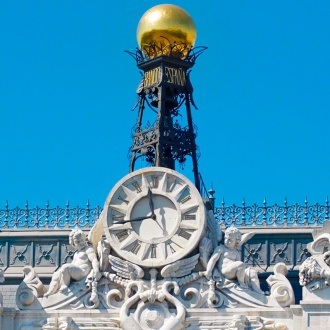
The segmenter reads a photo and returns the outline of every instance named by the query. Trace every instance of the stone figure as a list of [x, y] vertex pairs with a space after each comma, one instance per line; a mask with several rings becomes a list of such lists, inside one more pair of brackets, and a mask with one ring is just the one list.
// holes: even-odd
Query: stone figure
[[246, 266], [241, 260], [240, 249], [243, 243], [244, 243], [254, 235], [254, 233], [242, 234], [237, 227], [228, 227], [225, 232], [224, 245], [220, 244], [214, 250], [207, 264], [205, 275], [208, 279], [212, 278], [217, 281], [221, 275], [228, 280], [237, 280], [241, 288], [249, 288], [258, 293], [264, 294], [260, 287], [260, 283], [256, 271]]
[[[313, 291], [326, 288], [330, 286], [330, 251], [328, 251], [330, 244], [330, 233], [326, 232], [321, 234], [317, 232], [319, 231], [314, 229], [313, 235], [315, 238], [313, 242], [308, 245], [308, 249], [311, 254], [311, 256], [306, 259], [299, 268], [299, 281], [300, 285], [307, 287], [309, 291]], [[327, 223], [324, 227], [330, 227]]]
[[70, 285], [71, 281], [79, 281], [87, 277], [97, 281], [101, 278], [101, 274], [99, 268], [99, 262], [93, 248], [87, 245], [85, 234], [79, 229], [74, 229], [70, 234], [69, 239], [69, 243], [76, 249], [76, 253], [74, 255], [72, 263], [62, 265], [60, 269], [53, 274], [51, 282], [48, 290], [43, 297], [46, 297], [56, 293], [64, 291]]

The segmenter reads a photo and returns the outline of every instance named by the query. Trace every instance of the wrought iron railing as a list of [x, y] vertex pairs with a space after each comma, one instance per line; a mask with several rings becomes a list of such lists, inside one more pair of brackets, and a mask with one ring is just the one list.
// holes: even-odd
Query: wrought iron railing
[[27, 202], [24, 208], [14, 207], [16, 208], [9, 208], [8, 202], [4, 209], [0, 209], [0, 230], [8, 228], [8, 229], [41, 228], [50, 228], [48, 229], [57, 228], [61, 229], [74, 228], [91, 228], [98, 218], [102, 210], [101, 206], [97, 206], [92, 209], [88, 201], [86, 207], [70, 207], [69, 202], [67, 202], [65, 208], [58, 207], [51, 208], [47, 202], [45, 208], [36, 207], [30, 208]]
[[[244, 200], [241, 206], [233, 205], [227, 206], [223, 200], [222, 205], [214, 208], [215, 217], [222, 227], [228, 227], [232, 225], [240, 227], [246, 226], [253, 227], [287, 227], [318, 226], [322, 225], [324, 221], [329, 220], [329, 201], [327, 197], [324, 205], [317, 204], [309, 205], [307, 198], [302, 206], [298, 204], [288, 205], [286, 199], [283, 205], [274, 204], [268, 206], [265, 199], [262, 205], [253, 204], [247, 207]], [[91, 208], [88, 201], [86, 207], [71, 207], [67, 201], [65, 208], [56, 207], [51, 208], [47, 202], [45, 208], [36, 207], [30, 208], [27, 202], [24, 208], [15, 207], [11, 208], [6, 204], [4, 209], [0, 209], [0, 230], [5, 229], [50, 229], [91, 228], [101, 214], [102, 208], [98, 206]], [[214, 201], [212, 189], [208, 198]]]
[[253, 204], [252, 206], [246, 206], [244, 199], [242, 205], [238, 206], [234, 204], [230, 206], [226, 206], [224, 200], [222, 201], [222, 205], [214, 209], [215, 216], [219, 223], [224, 227], [228, 227], [234, 225], [239, 227], [241, 226], [268, 227], [272, 226], [277, 227], [308, 226], [318, 226], [322, 225], [324, 221], [329, 220], [329, 201], [327, 197], [324, 205], [319, 204], [309, 205], [307, 197], [304, 204], [300, 205], [296, 203], [288, 206], [286, 198], [283, 205], [274, 204], [272, 205], [267, 205], [266, 198], [262, 205]]

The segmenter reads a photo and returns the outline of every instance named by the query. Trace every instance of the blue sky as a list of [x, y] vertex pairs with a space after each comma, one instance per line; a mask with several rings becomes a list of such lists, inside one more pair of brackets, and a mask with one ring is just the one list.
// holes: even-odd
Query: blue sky
[[[140, 79], [139, 71], [133, 59], [123, 51], [136, 48], [136, 28], [140, 18], [147, 9], [163, 2], [142, 0], [116, 1], [105, 0], [39, 1], [17, 1], [13, 0], [0, 3], [0, 155], [0, 209], [8, 199], [10, 207], [24, 207], [26, 199], [33, 206], [43, 206], [48, 200], [52, 206], [64, 206], [68, 198], [72, 206], [79, 205], [84, 206], [88, 198], [92, 206], [102, 205], [113, 185], [128, 172], [127, 152], [131, 144], [130, 131], [136, 120], [137, 111], [131, 111], [136, 99], [135, 92]], [[201, 153], [199, 165], [206, 186], [213, 184], [219, 205], [223, 196], [228, 204], [240, 204], [244, 197], [247, 204], [261, 204], [266, 195], [269, 204], [282, 202], [286, 196], [290, 204], [304, 202], [306, 195], [311, 203], [323, 203], [329, 192], [329, 166], [330, 52], [329, 1], [268, 1], [264, 0], [244, 1], [221, 0], [195, 1], [185, 0], [172, 2], [188, 11], [195, 21], [198, 33], [196, 45], [207, 46], [208, 50], [199, 58], [191, 74], [195, 101], [199, 109], [193, 112], [194, 123], [199, 127], [197, 140]], [[191, 177], [190, 171], [182, 171], [186, 176]]]

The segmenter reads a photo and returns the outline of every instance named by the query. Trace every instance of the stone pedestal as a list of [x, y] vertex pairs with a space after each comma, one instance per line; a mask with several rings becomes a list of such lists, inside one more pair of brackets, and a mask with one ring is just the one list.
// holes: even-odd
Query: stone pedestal
[[330, 288], [324, 288], [321, 290], [309, 291], [305, 286], [303, 289], [303, 299], [300, 303], [302, 310], [302, 330], [326, 330], [330, 329]]

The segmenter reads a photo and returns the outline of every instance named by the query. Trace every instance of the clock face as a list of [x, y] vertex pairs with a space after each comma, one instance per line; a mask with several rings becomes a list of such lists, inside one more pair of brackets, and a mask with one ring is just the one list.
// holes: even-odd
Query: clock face
[[204, 231], [206, 220], [204, 204], [202, 198], [194, 185], [186, 178], [178, 172], [163, 167], [152, 167], [139, 170], [129, 174], [117, 183], [108, 196], [104, 208], [106, 216], [103, 223], [105, 232], [113, 250], [124, 259], [146, 267], [159, 267], [175, 261], [185, 256], [196, 247]]

